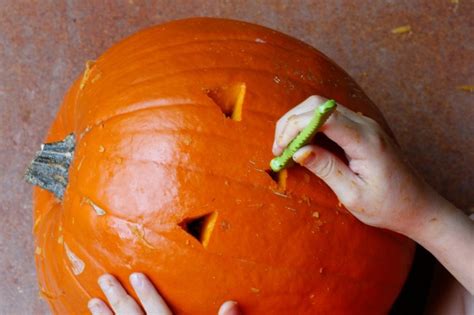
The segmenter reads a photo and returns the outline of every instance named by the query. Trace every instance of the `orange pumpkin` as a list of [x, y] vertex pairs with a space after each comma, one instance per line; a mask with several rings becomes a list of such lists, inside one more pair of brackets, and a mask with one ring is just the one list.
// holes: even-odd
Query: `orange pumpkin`
[[215, 314], [220, 304], [229, 298], [238, 301], [246, 314], [380, 314], [388, 311], [402, 286], [410, 268], [414, 250], [413, 242], [397, 234], [364, 225], [351, 216], [325, 184], [303, 168], [295, 166], [275, 176], [268, 172], [275, 123], [281, 115], [313, 93], [333, 99], [386, 125], [380, 113], [358, 86], [345, 72], [317, 50], [293, 38], [261, 26], [230, 20], [200, 18], [172, 22], [144, 30], [115, 45], [94, 62], [88, 62], [86, 69], [70, 89], [47, 137], [47, 142], [59, 141], [73, 133], [75, 144], [68, 176], [57, 177], [65, 195], [35, 188], [35, 211], [36, 263], [41, 293], [56, 314], [87, 314], [87, 300], [95, 296], [104, 298], [95, 280], [107, 271], [118, 277], [133, 294], [126, 277], [133, 271], [142, 271], [148, 275], [177, 314]]

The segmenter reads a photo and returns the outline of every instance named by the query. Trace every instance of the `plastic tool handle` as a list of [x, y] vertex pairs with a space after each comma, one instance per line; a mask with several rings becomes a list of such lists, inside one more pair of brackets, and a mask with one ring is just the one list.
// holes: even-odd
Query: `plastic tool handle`
[[293, 155], [302, 147], [308, 144], [337, 107], [335, 100], [328, 100], [317, 108], [315, 109], [314, 114], [308, 125], [294, 138], [280, 156], [273, 158], [270, 163], [270, 167], [274, 172], [278, 172], [287, 167], [291, 164]]

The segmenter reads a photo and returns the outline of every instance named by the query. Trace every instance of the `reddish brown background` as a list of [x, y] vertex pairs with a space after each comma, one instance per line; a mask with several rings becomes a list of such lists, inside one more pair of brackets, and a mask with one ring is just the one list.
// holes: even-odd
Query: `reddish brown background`
[[[412, 163], [438, 191], [464, 209], [474, 205], [474, 114], [473, 93], [459, 90], [457, 86], [474, 84], [474, 1], [461, 0], [352, 1], [348, 0], [326, 1], [173, 1], [34, 1], [0, 0], [0, 258], [0, 314], [48, 314], [46, 305], [38, 298], [33, 260], [33, 253], [30, 187], [22, 181], [24, 169], [42, 140], [66, 89], [83, 68], [86, 60], [95, 58], [114, 42], [144, 27], [170, 20], [193, 16], [216, 16], [246, 20], [274, 28], [306, 41], [328, 55], [352, 75], [383, 112]], [[407, 24], [413, 28], [410, 34], [392, 34], [390, 29]]]

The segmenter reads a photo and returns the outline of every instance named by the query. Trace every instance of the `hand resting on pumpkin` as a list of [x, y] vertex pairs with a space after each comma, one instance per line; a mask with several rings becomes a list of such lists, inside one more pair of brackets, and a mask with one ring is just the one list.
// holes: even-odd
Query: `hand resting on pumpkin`
[[[156, 289], [147, 277], [141, 273], [134, 273], [130, 275], [130, 282], [141, 303], [141, 306], [129, 295], [116, 278], [109, 274], [105, 274], [100, 277], [98, 281], [100, 287], [106, 296], [111, 308], [103, 301], [95, 297], [88, 302], [88, 307], [92, 315], [110, 315], [114, 314], [121, 315], [139, 315], [144, 314], [143, 308], [147, 314], [154, 315], [172, 315], [171, 311]], [[240, 313], [236, 302], [231, 301], [227, 301], [220, 307], [218, 315], [239, 315]]]
[[[366, 224], [392, 230], [408, 236], [429, 250], [454, 276], [470, 293], [474, 295], [474, 224], [465, 214], [438, 194], [413, 171], [403, 160], [396, 144], [374, 120], [350, 110], [340, 104], [320, 130], [343, 149], [349, 162], [347, 165], [333, 154], [321, 147], [314, 145], [305, 146], [294, 154], [293, 159], [319, 177], [333, 190], [342, 204], [358, 219]], [[312, 96], [285, 114], [277, 123], [273, 148], [273, 153], [278, 156], [294, 137], [307, 125], [313, 114], [315, 108], [327, 100], [318, 96]]]

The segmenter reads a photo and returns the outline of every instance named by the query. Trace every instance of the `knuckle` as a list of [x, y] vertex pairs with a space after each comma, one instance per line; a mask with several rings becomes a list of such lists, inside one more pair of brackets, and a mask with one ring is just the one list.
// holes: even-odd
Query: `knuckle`
[[135, 303], [134, 299], [131, 296], [127, 295], [125, 296], [123, 296], [117, 297], [111, 301], [109, 301], [111, 305], [114, 310], [119, 311], [126, 309], [134, 303]]
[[308, 100], [312, 105], [316, 105], [316, 106], [323, 102], [324, 100], [323, 98], [317, 95], [313, 95], [309, 97]]
[[335, 160], [332, 156], [327, 156], [322, 159], [319, 159], [319, 161], [315, 163], [314, 168], [315, 171], [318, 176], [322, 179], [326, 179], [333, 175], [335, 171]]
[[298, 118], [298, 116], [294, 115], [289, 118], [285, 127], [283, 131], [283, 133], [287, 134], [292, 137], [295, 132], [299, 132], [300, 130], [299, 125], [300, 127], [300, 122]]
[[377, 151], [379, 151], [377, 152], [383, 151], [387, 148], [388, 144], [387, 140], [382, 130], [378, 129], [373, 132], [368, 133], [368, 141], [371, 147]]
[[297, 116], [293, 116], [289, 122], [289, 129], [290, 127], [292, 131], [295, 130], [299, 130], [301, 127], [301, 123]]
[[109, 301], [109, 302], [112, 307], [115, 311], [121, 311], [119, 310], [123, 309], [125, 303], [124, 299], [119, 298], [115, 298], [110, 300]]
[[358, 189], [354, 187], [353, 188], [346, 192], [344, 196], [343, 197], [343, 202], [347, 209], [352, 210], [360, 208], [361, 202], [361, 196]]
[[297, 115], [292, 115], [288, 118], [287, 123], [288, 124], [290, 125], [295, 123], [297, 119]]
[[282, 118], [280, 118], [277, 122], [275, 126], [275, 130], [276, 132], [283, 127], [286, 122], [286, 118], [285, 120], [282, 116]]
[[362, 116], [367, 124], [368, 124], [373, 127], [377, 128], [381, 127], [380, 126], [376, 120], [375, 120], [370, 117], [363, 115], [365, 116]]

